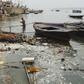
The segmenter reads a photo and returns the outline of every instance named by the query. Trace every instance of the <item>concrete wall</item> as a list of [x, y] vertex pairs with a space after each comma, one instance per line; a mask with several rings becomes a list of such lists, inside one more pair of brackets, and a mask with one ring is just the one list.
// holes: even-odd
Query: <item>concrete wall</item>
[[4, 9], [6, 10], [8, 14], [13, 14], [11, 13], [17, 14], [21, 14], [25, 12], [25, 9], [23, 8], [11, 7], [7, 8]]

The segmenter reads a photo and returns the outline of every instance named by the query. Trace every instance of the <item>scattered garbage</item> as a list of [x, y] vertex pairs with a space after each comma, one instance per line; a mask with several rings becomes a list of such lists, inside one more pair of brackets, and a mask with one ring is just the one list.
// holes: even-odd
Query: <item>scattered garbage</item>
[[[27, 36], [24, 40], [24, 42], [18, 43], [3, 43], [3, 44], [1, 43], [0, 49], [6, 49], [12, 53], [9, 54], [6, 52], [3, 53], [7, 53], [6, 58], [9, 59], [8, 61], [10, 61], [10, 59], [12, 59], [11, 61], [15, 60], [15, 61], [19, 62], [18, 60], [22, 61], [21, 60], [21, 58], [23, 62], [27, 61], [29, 61], [33, 62], [32, 65], [33, 66], [29, 66], [25, 69], [28, 73], [33, 74], [34, 72], [34, 76], [37, 78], [33, 79], [39, 83], [37, 84], [42, 84], [46, 83], [47, 84], [50, 82], [52, 84], [56, 84], [56, 81], [59, 84], [60, 84], [60, 81], [63, 82], [63, 79], [60, 78], [63, 78], [62, 72], [65, 71], [65, 73], [68, 71], [76, 71], [75, 66], [73, 67], [74, 66], [69, 63], [73, 63], [71, 61], [73, 56], [70, 57], [71, 54], [76, 53], [78, 52], [73, 52], [70, 50], [71, 48], [68, 49], [69, 46], [62, 45], [51, 41], [46, 42], [46, 38], [44, 41], [40, 38], [32, 37], [27, 38]], [[20, 74], [18, 71], [22, 70], [20, 69], [23, 68], [24, 68], [21, 63], [21, 61], [19, 65], [21, 66], [15, 65], [15, 64], [10, 62], [10, 64], [4, 64], [2, 63], [4, 62], [0, 63], [9, 69], [11, 69], [13, 72], [16, 68], [17, 69], [16, 71]], [[83, 72], [83, 69], [79, 68], [79, 70]], [[21, 73], [24, 73], [24, 72], [21, 71]], [[9, 57], [13, 56], [12, 57], [12, 58]], [[29, 63], [27, 62], [27, 63], [25, 65]], [[15, 53], [12, 52], [14, 51]], [[35, 62], [35, 66], [34, 64]], [[41, 68], [42, 67], [44, 68]], [[37, 72], [39, 73], [36, 73]], [[24, 77], [24, 74], [23, 75]]]
[[64, 62], [66, 60], [63, 58], [61, 58], [61, 62]]
[[41, 43], [45, 46], [47, 46], [49, 44], [47, 43]]

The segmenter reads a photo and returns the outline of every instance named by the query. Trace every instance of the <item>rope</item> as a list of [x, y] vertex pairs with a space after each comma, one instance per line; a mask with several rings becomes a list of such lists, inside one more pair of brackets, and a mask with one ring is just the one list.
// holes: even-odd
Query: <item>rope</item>
[[[9, 26], [3, 26], [1, 27], [0, 25], [0, 28], [7, 28], [18, 27], [23, 26], [21, 25], [11, 25]], [[34, 24], [34, 22], [30, 23], [26, 23], [26, 25]]]

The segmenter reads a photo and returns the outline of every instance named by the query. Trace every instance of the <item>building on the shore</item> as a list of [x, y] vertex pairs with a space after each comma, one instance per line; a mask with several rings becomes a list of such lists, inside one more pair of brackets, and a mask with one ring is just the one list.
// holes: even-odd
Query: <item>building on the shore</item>
[[7, 0], [5, 1], [0, 0], [0, 16], [8, 15], [8, 16], [22, 14], [28, 12], [28, 8], [27, 8], [23, 6], [16, 5], [11, 1], [8, 0], [7, 2]]
[[15, 5], [14, 5], [12, 1], [5, 1], [7, 2], [3, 2], [4, 6], [4, 8], [7, 12], [9, 14], [22, 14], [27, 12], [25, 11], [29, 10], [23, 6]]
[[1, 18], [7, 15], [7, 12], [4, 8], [2, 0], [0, 0], [0, 18]]

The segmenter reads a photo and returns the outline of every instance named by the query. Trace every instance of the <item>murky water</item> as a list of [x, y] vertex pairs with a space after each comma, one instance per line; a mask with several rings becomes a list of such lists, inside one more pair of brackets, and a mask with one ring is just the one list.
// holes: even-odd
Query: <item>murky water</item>
[[[36, 79], [35, 80], [36, 84], [83, 84], [84, 82], [84, 55], [83, 57], [84, 51], [84, 42], [82, 38], [75, 38], [71, 40], [70, 41], [67, 45], [66, 45], [65, 41], [64, 44], [60, 44], [59, 42], [55, 42], [47, 40], [45, 41], [36, 41], [36, 44], [34, 45], [29, 45], [25, 43], [21, 44], [12, 44], [0, 43], [0, 48], [9, 48], [10, 46], [11, 50], [10, 51], [0, 52], [0, 84], [28, 84], [28, 83], [25, 72], [24, 71], [23, 66], [21, 62], [22, 58], [25, 57], [35, 57], [35, 66], [37, 66], [41, 68], [41, 71], [35, 74], [36, 75]], [[71, 13], [71, 9], [69, 10], [65, 9], [67, 10], [60, 9], [60, 11], [59, 12], [48, 10], [44, 10], [44, 12], [40, 14], [30, 14], [17, 16], [8, 18], [8, 17], [4, 20], [0, 21], [0, 26], [2, 30], [6, 31], [10, 31], [9, 28], [10, 25], [11, 27], [11, 31], [14, 32], [22, 32], [21, 22], [20, 24], [21, 17], [25, 17], [24, 18], [26, 22], [26, 30], [25, 34], [26, 34], [29, 36], [33, 36], [35, 32], [33, 26], [33, 22], [50, 22], [54, 23], [65, 22], [77, 22], [81, 21], [81, 20], [69, 18], [69, 16], [67, 16]], [[12, 66], [18, 66], [18, 68], [10, 67]], [[63, 60], [64, 58], [64, 62]]]

